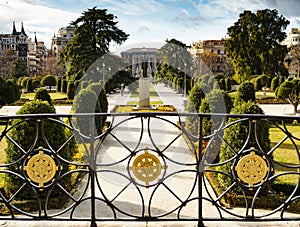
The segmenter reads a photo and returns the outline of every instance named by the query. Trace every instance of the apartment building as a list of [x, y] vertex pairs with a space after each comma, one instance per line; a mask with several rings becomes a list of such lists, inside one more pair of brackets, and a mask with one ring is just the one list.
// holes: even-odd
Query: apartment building
[[207, 71], [209, 71], [215, 74], [222, 74], [227, 73], [228, 69], [228, 63], [226, 55], [226, 52], [224, 47], [225, 39], [220, 39], [222, 40], [206, 40], [195, 42], [192, 43], [189, 50], [192, 55], [196, 60], [196, 63], [198, 67], [201, 71], [201, 73], [207, 73]]
[[12, 34], [0, 34], [0, 53], [2, 54], [7, 51], [12, 50], [15, 54], [18, 57], [25, 60], [27, 59], [28, 45], [30, 41], [30, 40], [26, 33], [22, 22], [21, 26], [21, 30], [22, 31], [18, 32], [15, 25], [15, 22], [13, 22]]
[[29, 75], [39, 75], [44, 73], [46, 68], [47, 50], [47, 49], [43, 41], [38, 41], [37, 39], [36, 32], [35, 35], [34, 42], [30, 42], [29, 44], [28, 53], [28, 61]]
[[292, 28], [290, 32], [288, 33], [286, 38], [283, 42], [282, 44], [285, 45], [287, 45], [287, 47], [290, 47], [294, 45], [299, 45], [300, 43], [300, 28]]
[[51, 53], [53, 57], [58, 58], [59, 54], [67, 43], [74, 37], [74, 33], [75, 27], [73, 26], [66, 26], [68, 27], [63, 27], [58, 30], [58, 34], [56, 36], [55, 33], [53, 37], [51, 40]]
[[47, 52], [46, 47], [43, 42], [37, 42], [36, 32], [35, 35], [34, 42], [31, 42], [31, 38], [26, 34], [23, 23], [21, 23], [21, 27], [20, 31], [17, 31], [15, 22], [13, 21], [12, 32], [8, 34], [0, 34], [0, 73], [2, 77], [7, 77], [11, 75], [12, 69], [12, 63], [17, 59], [21, 59], [27, 61], [28, 71], [28, 75], [32, 76], [36, 75], [45, 68], [45, 60], [47, 56]]

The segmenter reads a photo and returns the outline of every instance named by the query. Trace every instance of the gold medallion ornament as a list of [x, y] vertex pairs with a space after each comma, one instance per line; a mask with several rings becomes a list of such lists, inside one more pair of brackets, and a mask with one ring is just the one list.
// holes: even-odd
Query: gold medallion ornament
[[247, 184], [251, 187], [256, 184], [264, 181], [264, 179], [269, 171], [269, 168], [265, 160], [265, 159], [258, 155], [256, 155], [254, 151], [251, 151], [250, 154], [246, 155], [239, 160], [235, 169], [237, 173], [238, 178], [242, 181]]
[[39, 187], [44, 187], [44, 183], [51, 181], [54, 177], [58, 168], [55, 162], [52, 157], [48, 155], [43, 152], [42, 148], [40, 148], [39, 153], [31, 157], [24, 168], [27, 172], [27, 174], [31, 181], [35, 182], [39, 184]]
[[146, 186], [149, 186], [149, 183], [155, 180], [159, 177], [162, 168], [164, 168], [165, 167], [161, 165], [159, 158], [158, 158], [154, 155], [149, 153], [147, 149], [145, 149], [145, 152], [137, 157], [135, 159], [131, 167], [130, 168], [133, 172], [135, 177], [140, 180], [144, 182], [145, 182]]

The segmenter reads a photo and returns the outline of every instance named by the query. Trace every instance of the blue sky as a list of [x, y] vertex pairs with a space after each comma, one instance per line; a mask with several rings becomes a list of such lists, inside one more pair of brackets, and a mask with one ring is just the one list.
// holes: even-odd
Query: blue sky
[[[256, 11], [257, 9], [276, 8], [286, 19], [290, 20], [291, 24], [288, 28], [287, 33], [291, 27], [300, 27], [300, 0], [194, 0], [90, 0], [0, 0], [0, 33], [11, 33], [12, 23], [14, 20], [18, 31], [22, 21], [26, 31], [30, 37], [34, 37], [36, 31], [38, 40], [44, 41], [47, 47], [50, 48], [51, 37], [56, 33], [60, 27], [66, 26], [72, 21], [79, 17], [83, 11], [96, 6], [99, 8], [106, 8], [117, 17], [119, 28], [130, 35], [128, 39], [123, 46], [138, 45], [143, 45], [143, 43], [164, 43], [165, 40], [175, 38], [189, 45], [193, 42], [206, 39], [220, 39], [226, 36], [227, 28], [233, 24], [238, 18], [240, 13], [246, 10]], [[112, 46], [112, 49], [118, 47]]]

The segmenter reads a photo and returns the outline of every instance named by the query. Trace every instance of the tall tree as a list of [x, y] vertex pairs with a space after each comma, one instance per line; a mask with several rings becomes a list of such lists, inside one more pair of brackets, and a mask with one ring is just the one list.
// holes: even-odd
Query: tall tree
[[107, 9], [98, 9], [95, 7], [83, 12], [82, 16], [70, 24], [75, 27], [74, 38], [67, 44], [63, 50], [60, 55], [60, 61], [67, 64], [68, 67], [67, 76], [76, 79], [81, 78], [88, 68], [99, 58], [103, 55], [109, 52], [109, 46], [111, 42], [116, 42], [114, 43], [120, 44], [125, 41], [126, 41], [129, 35], [124, 32], [117, 27], [117, 21], [115, 21], [116, 17], [113, 14], [107, 13]]
[[280, 44], [285, 38], [286, 34], [284, 31], [289, 23], [283, 16], [279, 16], [277, 10], [264, 9], [266, 10], [258, 10], [256, 14], [246, 10], [240, 14], [237, 22], [235, 22], [233, 26], [229, 27], [227, 33], [230, 38], [225, 43], [225, 48], [228, 56], [232, 59], [236, 74], [235, 77], [240, 83], [248, 79], [250, 75], [255, 75], [266, 74], [271, 76], [280, 75], [286, 76], [288, 73], [284, 65], [284, 59], [287, 52], [287, 47]]
[[18, 59], [13, 62], [13, 69], [12, 76], [16, 78], [18, 78], [24, 76], [28, 76], [28, 70], [27, 63], [26, 61], [21, 59]]
[[167, 64], [175, 68], [179, 68], [184, 71], [184, 67], [191, 66], [192, 62], [192, 58], [190, 53], [189, 53], [187, 49], [187, 45], [175, 39], [168, 40], [167, 38], [165, 45], [159, 50], [158, 56], [162, 59], [164, 64]]
[[2, 54], [0, 56], [0, 73], [3, 78], [7, 78], [11, 77], [12, 74], [14, 70], [14, 68], [13, 64], [17, 57], [16, 56], [16, 51], [12, 50], [3, 50]]

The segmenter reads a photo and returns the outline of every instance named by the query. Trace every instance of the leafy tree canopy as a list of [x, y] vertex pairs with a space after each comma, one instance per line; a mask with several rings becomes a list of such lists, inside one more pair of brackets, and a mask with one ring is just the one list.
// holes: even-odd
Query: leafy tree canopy
[[27, 63], [26, 61], [21, 59], [18, 59], [13, 62], [13, 71], [12, 73], [13, 77], [18, 78], [22, 77], [23, 76], [28, 76], [28, 70]]
[[105, 54], [109, 52], [109, 46], [111, 42], [116, 42], [114, 43], [120, 44], [125, 41], [126, 41], [129, 35], [124, 32], [117, 27], [117, 21], [115, 21], [116, 17], [112, 14], [108, 13], [106, 9], [98, 9], [95, 7], [83, 12], [82, 16], [70, 24], [75, 27], [74, 38], [67, 44], [61, 53], [60, 58], [60, 62], [68, 64], [68, 69], [67, 76], [77, 75], [75, 79], [80, 79], [89, 67], [100, 57]]
[[191, 68], [190, 67], [192, 63], [192, 58], [189, 52], [188, 52], [186, 44], [182, 43], [182, 42], [175, 39], [168, 40], [167, 38], [165, 45], [159, 50], [158, 56], [163, 59], [163, 63], [168, 64], [168, 65], [173, 67], [178, 68], [183, 71], [185, 67]]
[[294, 109], [294, 114], [298, 113], [297, 112], [297, 107], [299, 103], [300, 99], [300, 95], [299, 97], [300, 91], [300, 80], [296, 79], [295, 79], [291, 81], [286, 81], [276, 88], [275, 93], [275, 98], [278, 99], [283, 99], [289, 102], [289, 103], [293, 105]]
[[288, 74], [287, 70], [284, 65], [284, 59], [287, 52], [287, 47], [280, 44], [285, 38], [286, 34], [284, 31], [290, 22], [283, 17], [278, 15], [278, 11], [276, 10], [264, 9], [266, 10], [259, 10], [255, 13], [246, 10], [239, 15], [238, 21], [234, 23], [234, 25], [228, 28], [229, 39], [225, 43], [225, 47], [227, 54], [232, 60], [235, 70], [236, 75], [235, 75], [237, 82], [242, 82], [249, 79], [249, 75], [259, 75], [264, 74], [274, 76], [279, 74], [285, 76]]

